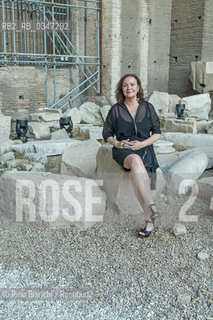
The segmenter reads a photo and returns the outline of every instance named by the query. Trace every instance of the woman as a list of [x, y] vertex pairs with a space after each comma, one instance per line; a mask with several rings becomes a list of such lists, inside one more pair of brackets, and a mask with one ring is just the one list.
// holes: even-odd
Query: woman
[[[143, 92], [140, 80], [135, 74], [125, 74], [117, 84], [116, 93], [117, 104], [113, 105], [108, 114], [104, 124], [103, 133], [103, 139], [113, 145], [112, 152], [113, 158], [120, 166], [129, 171], [132, 179], [134, 189], [136, 196], [144, 211], [145, 215], [145, 224], [140, 230], [138, 234], [140, 238], [148, 237], [154, 229], [154, 222], [160, 215], [156, 206], [153, 202], [151, 193], [151, 189], [156, 189], [156, 170], [159, 166], [154, 152], [153, 145], [160, 137], [160, 121], [154, 109], [153, 105], [143, 100]], [[150, 131], [153, 134], [150, 136]], [[150, 177], [151, 179], [151, 187], [150, 184]]]

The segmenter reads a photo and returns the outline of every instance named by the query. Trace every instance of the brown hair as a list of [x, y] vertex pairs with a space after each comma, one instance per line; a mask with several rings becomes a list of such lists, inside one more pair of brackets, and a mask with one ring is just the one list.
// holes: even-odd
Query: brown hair
[[123, 103], [125, 98], [123, 94], [122, 86], [124, 81], [127, 77], [134, 77], [136, 80], [139, 87], [139, 92], [138, 90], [137, 96], [139, 103], [142, 102], [144, 95], [143, 96], [143, 91], [140, 79], [134, 74], [125, 74], [119, 81], [117, 84], [115, 94], [116, 98], [118, 102], [118, 103], [122, 104]]

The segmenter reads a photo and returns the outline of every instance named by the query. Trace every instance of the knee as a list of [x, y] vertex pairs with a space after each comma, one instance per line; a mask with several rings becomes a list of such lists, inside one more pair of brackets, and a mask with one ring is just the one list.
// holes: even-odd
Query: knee
[[137, 169], [142, 167], [144, 166], [143, 163], [142, 158], [141, 160], [140, 156], [136, 155], [133, 155], [131, 159], [131, 162], [130, 166], [132, 170], [137, 170]]

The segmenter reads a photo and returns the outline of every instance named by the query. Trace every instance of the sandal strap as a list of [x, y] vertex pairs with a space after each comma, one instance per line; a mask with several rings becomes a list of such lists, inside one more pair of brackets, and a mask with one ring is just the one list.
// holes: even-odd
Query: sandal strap
[[[153, 203], [149, 205], [150, 211], [151, 209], [151, 217], [150, 217], [152, 221], [153, 225], [155, 221], [155, 220], [160, 218], [160, 214], [155, 203]], [[152, 208], [153, 206], [157, 209], [155, 212]]]

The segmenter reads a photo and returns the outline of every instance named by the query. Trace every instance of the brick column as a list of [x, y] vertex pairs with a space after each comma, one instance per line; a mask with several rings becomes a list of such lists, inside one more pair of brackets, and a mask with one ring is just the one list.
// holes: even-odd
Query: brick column
[[121, 26], [120, 24], [121, 0], [108, 0], [106, 1], [102, 1], [102, 82], [103, 94], [108, 98], [114, 94], [115, 89], [116, 85], [120, 78], [120, 74], [121, 46], [120, 31]]

